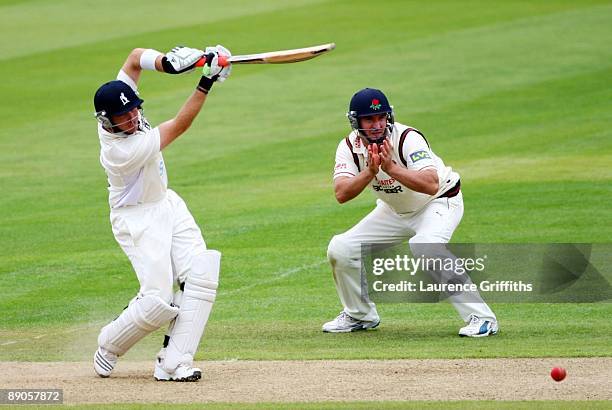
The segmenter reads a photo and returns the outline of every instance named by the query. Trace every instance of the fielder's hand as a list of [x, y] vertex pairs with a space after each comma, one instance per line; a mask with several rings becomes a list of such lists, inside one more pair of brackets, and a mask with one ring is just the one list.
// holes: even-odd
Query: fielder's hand
[[381, 164], [381, 158], [378, 150], [378, 146], [375, 144], [368, 144], [368, 169], [372, 176], [372, 178], [378, 174]]
[[393, 168], [397, 166], [396, 162], [392, 158], [393, 151], [393, 147], [390, 142], [386, 137], [381, 147], [380, 156], [380, 165], [384, 172], [389, 175]]
[[205, 55], [204, 51], [197, 49], [181, 46], [177, 46], [165, 55], [165, 60], [161, 60], [166, 72], [172, 73], [181, 74], [193, 71], [197, 62]]

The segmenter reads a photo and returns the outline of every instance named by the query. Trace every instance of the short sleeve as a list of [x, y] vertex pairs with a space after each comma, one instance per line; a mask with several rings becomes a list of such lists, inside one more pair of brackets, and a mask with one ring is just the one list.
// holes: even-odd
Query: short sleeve
[[406, 136], [402, 149], [401, 156], [405, 159], [407, 168], [413, 170], [420, 170], [429, 167], [436, 167], [436, 165], [430, 148], [423, 136], [418, 131], [410, 131]]
[[110, 151], [105, 155], [107, 162], [124, 174], [130, 174], [137, 171], [160, 152], [160, 134], [157, 127], [145, 132], [140, 132], [121, 139], [115, 143]]
[[136, 94], [138, 94], [138, 90], [136, 84], [130, 76], [121, 69], [118, 73], [116, 79], [121, 81], [127, 84], [133, 89]]
[[356, 176], [359, 172], [357, 165], [354, 160], [353, 153], [350, 148], [345, 139], [343, 139], [339, 144], [336, 152], [335, 163], [333, 178], [334, 179], [345, 176], [348, 177]]

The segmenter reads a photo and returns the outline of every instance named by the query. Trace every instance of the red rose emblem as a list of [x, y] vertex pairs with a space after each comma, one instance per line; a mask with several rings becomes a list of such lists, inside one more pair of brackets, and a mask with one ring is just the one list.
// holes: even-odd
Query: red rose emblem
[[379, 104], [379, 100], [377, 99], [373, 99], [372, 101], [372, 105], [377, 105]]

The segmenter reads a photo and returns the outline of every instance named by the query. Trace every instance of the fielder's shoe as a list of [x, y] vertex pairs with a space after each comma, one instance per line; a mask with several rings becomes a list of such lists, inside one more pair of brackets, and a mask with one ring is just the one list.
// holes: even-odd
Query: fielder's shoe
[[381, 320], [371, 321], [364, 321], [355, 319], [346, 313], [347, 312], [342, 311], [333, 321], [328, 322], [324, 324], [322, 328], [323, 332], [336, 333], [352, 332], [355, 331], [371, 329], [376, 328], [379, 324]]
[[110, 376], [117, 362], [117, 356], [113, 353], [106, 350], [101, 347], [99, 347], [95, 353], [94, 358], [94, 369], [98, 376], [105, 378]]
[[157, 358], [154, 373], [154, 378], [158, 381], [165, 381], [188, 382], [195, 382], [201, 379], [201, 369], [189, 366], [190, 365], [182, 364], [172, 373], [169, 373], [164, 370], [162, 366], [163, 362], [163, 358]]
[[497, 321], [482, 319], [477, 316], [472, 314], [469, 318], [469, 322], [466, 326], [462, 327], [459, 331], [459, 336], [466, 337], [484, 337], [497, 334], [499, 329]]

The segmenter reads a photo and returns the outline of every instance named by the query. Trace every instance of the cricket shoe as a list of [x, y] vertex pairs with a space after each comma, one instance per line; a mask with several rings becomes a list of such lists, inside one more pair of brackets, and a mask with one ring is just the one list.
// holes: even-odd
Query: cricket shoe
[[466, 337], [484, 337], [497, 334], [499, 330], [498, 321], [482, 319], [474, 314], [470, 315], [468, 324], [459, 330], [459, 336]]
[[162, 365], [163, 363], [163, 359], [158, 357], [155, 368], [154, 372], [154, 376], [155, 380], [160, 381], [192, 382], [195, 382], [201, 379], [201, 369], [184, 364], [180, 364], [177, 368], [173, 373], [169, 373], [164, 370]]
[[343, 333], [376, 328], [379, 324], [381, 320], [371, 321], [364, 321], [355, 319], [346, 313], [347, 312], [342, 311], [334, 320], [329, 322], [325, 323], [322, 327], [323, 332], [334, 333]]
[[100, 347], [99, 347], [94, 355], [94, 369], [98, 376], [105, 378], [109, 377], [113, 370], [118, 360], [117, 355]]

